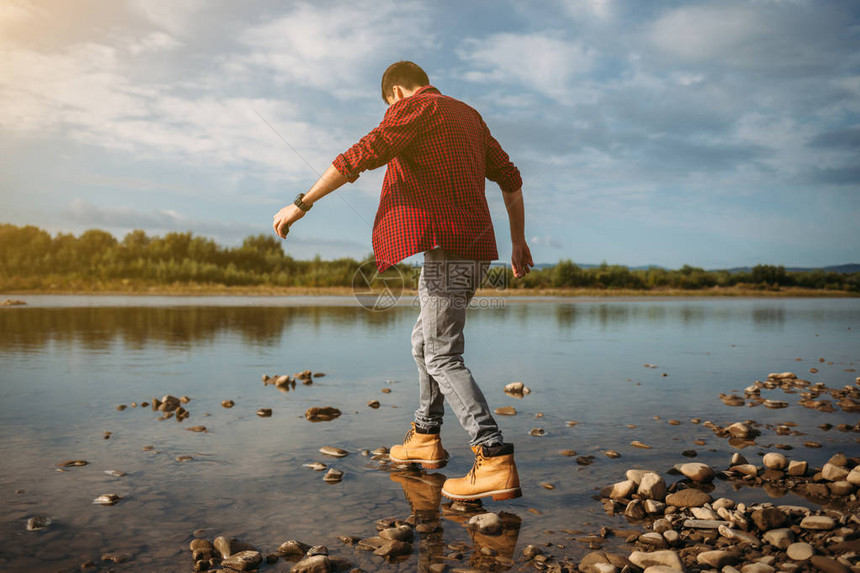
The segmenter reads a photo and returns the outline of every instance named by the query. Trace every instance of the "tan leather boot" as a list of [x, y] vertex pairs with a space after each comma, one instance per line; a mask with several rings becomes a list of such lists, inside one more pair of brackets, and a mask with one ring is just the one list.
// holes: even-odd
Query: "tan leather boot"
[[490, 496], [497, 501], [519, 497], [522, 495], [517, 469], [514, 461], [512, 444], [506, 444], [495, 447], [472, 447], [476, 457], [473, 467], [467, 475], [461, 478], [447, 479], [442, 488], [442, 495], [455, 500], [472, 500]]
[[401, 484], [405, 496], [411, 507], [413, 513], [432, 513], [438, 517], [441, 499], [441, 488], [446, 476], [438, 473], [429, 474], [423, 471], [409, 470], [391, 473], [390, 479]]
[[448, 453], [442, 446], [439, 433], [427, 434], [417, 432], [414, 421], [411, 428], [407, 433], [402, 444], [392, 446], [389, 453], [390, 461], [401, 463], [419, 463], [426, 469], [437, 469], [447, 465]]

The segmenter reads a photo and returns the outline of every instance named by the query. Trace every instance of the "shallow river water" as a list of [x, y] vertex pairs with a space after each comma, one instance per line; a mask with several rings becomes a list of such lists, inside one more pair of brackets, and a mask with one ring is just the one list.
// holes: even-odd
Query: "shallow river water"
[[[348, 297], [69, 297], [29, 296], [24, 307], [0, 308], [0, 538], [0, 571], [71, 571], [92, 560], [90, 571], [190, 571], [193, 565], [187, 543], [195, 536], [230, 535], [270, 553], [287, 538], [324, 546], [366, 570], [418, 570], [447, 545], [464, 543], [466, 563], [476, 542], [456, 518], [444, 515], [434, 541], [417, 542], [412, 556], [393, 564], [341, 544], [337, 535], [372, 536], [379, 518], [409, 516], [425, 484], [361, 453], [398, 442], [408, 427], [418, 394], [408, 338], [417, 312], [407, 301], [382, 313], [365, 310]], [[485, 304], [469, 313], [465, 358], [494, 408], [514, 405], [518, 415], [497, 417], [507, 440], [514, 443], [525, 496], [507, 502], [485, 502], [485, 508], [512, 514], [504, 552], [547, 541], [564, 545], [573, 557], [588, 551], [575, 536], [625, 524], [603, 512], [594, 489], [623, 479], [626, 468], [640, 467], [664, 471], [685, 459], [680, 452], [695, 449], [698, 460], [724, 470], [735, 448], [692, 418], [724, 424], [750, 419], [765, 425], [792, 421], [801, 435], [779, 436], [767, 429], [743, 454], [756, 459], [776, 443], [794, 447], [785, 454], [819, 465], [836, 451], [858, 454], [857, 433], [820, 430], [819, 424], [858, 424], [858, 414], [817, 412], [797, 406], [798, 397], [775, 391], [769, 397], [791, 403], [788, 409], [729, 407], [718, 396], [738, 392], [770, 372], [794, 371], [802, 378], [837, 388], [855, 384], [860, 353], [860, 299], [509, 299]], [[449, 415], [441, 437], [452, 458], [442, 475], [463, 475], [473, 462], [462, 430]], [[189, 419], [158, 421], [159, 413], [130, 405], [166, 395], [188, 396]], [[261, 383], [261, 374], [291, 374], [305, 370], [326, 374], [286, 392]], [[311, 423], [302, 415], [311, 406], [337, 406], [344, 414], [331, 422]], [[330, 484], [302, 464], [319, 461], [346, 472], [342, 483]], [[505, 394], [502, 387], [511, 381], [522, 381], [533, 391], [520, 400]], [[27, 518], [38, 515], [54, 519], [47, 531], [26, 531]], [[729, 484], [717, 482], [715, 495], [763, 496], [750, 489], [733, 493]], [[345, 449], [351, 454], [337, 460], [317, 452], [325, 444]], [[122, 499], [114, 506], [93, 505], [93, 498], [106, 493], [118, 493]], [[104, 553], [124, 553], [129, 559], [120, 565], [100, 561]], [[585, 467], [559, 450], [596, 457]], [[86, 459], [88, 465], [59, 471], [58, 462]], [[291, 563], [281, 561], [263, 570], [288, 571]], [[257, 417], [258, 408], [272, 408], [271, 418]], [[635, 439], [652, 446], [646, 451], [629, 445]], [[784, 503], [810, 504], [788, 493]], [[205, 434], [185, 430], [193, 425], [206, 425]], [[809, 439], [823, 444], [819, 449], [803, 447]], [[603, 454], [609, 448], [622, 454], [614, 460]], [[545, 436], [530, 436], [532, 428], [543, 428]], [[382, 404], [377, 410], [366, 406], [374, 398]]]

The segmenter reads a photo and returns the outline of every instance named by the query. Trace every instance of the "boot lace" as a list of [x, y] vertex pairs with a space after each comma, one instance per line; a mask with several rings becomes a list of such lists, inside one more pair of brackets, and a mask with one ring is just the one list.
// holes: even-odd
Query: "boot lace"
[[412, 438], [415, 432], [415, 431], [414, 427], [407, 431], [405, 435], [403, 444], [405, 445], [406, 444], [411, 441]]
[[469, 478], [471, 484], [474, 484], [476, 480], [476, 473], [481, 466], [484, 459], [481, 448], [476, 454], [475, 460], [471, 469], [467, 475]]

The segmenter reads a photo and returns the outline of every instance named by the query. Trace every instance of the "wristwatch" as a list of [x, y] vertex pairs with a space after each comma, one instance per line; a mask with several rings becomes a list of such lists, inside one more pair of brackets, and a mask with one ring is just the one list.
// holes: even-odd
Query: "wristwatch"
[[305, 212], [309, 211], [312, 207], [312, 205], [309, 205], [303, 202], [302, 199], [304, 197], [304, 193], [299, 193], [296, 197], [294, 204], [296, 206], [301, 210]]

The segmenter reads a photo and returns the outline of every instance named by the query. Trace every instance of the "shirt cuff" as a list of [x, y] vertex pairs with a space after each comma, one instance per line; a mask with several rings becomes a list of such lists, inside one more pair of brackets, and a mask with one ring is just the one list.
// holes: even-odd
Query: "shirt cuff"
[[523, 184], [521, 176], [518, 170], [514, 167], [514, 173], [500, 181], [498, 183], [503, 193], [511, 193], [521, 189]]
[[350, 168], [349, 163], [344, 155], [345, 154], [340, 154], [333, 160], [332, 164], [347, 180], [350, 184], [359, 178], [359, 173], [355, 172]]

